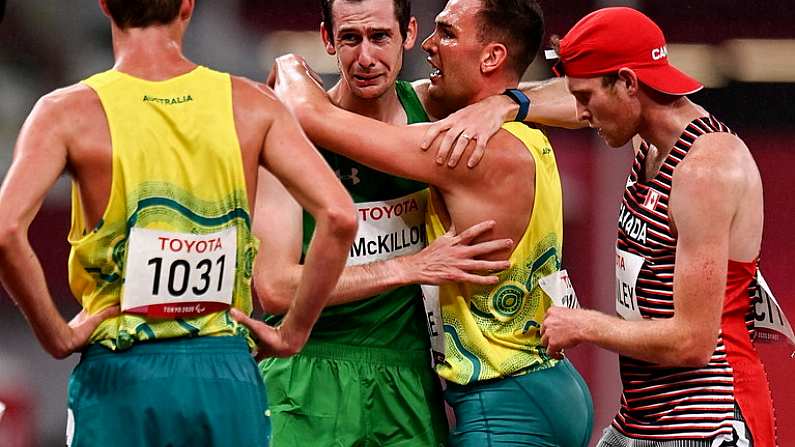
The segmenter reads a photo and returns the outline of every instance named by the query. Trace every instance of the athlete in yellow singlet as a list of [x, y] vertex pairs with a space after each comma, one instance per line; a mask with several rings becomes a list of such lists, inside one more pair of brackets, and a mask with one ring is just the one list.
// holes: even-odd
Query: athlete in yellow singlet
[[[534, 203], [530, 220], [510, 255], [511, 268], [499, 274], [500, 282], [492, 286], [480, 286], [464, 283], [441, 284], [439, 295], [445, 342], [444, 360], [438, 363], [437, 371], [441, 377], [454, 383], [467, 384], [555, 366], [557, 360], [550, 358], [540, 346], [539, 328], [545, 313], [552, 303], [551, 299], [539, 285], [539, 280], [561, 270], [563, 233], [562, 229], [561, 186], [555, 157], [550, 143], [542, 132], [518, 123], [506, 123], [502, 129], [521, 141], [532, 156], [535, 167]], [[438, 211], [432, 202], [428, 209], [426, 221], [429, 241], [445, 235], [446, 229], [442, 220], [443, 211]], [[514, 204], [512, 208], [521, 208], [521, 204]]]
[[[488, 155], [476, 169], [455, 171], [435, 163], [435, 152], [405, 150], [420, 145], [426, 126], [394, 127], [335, 108], [308, 75], [306, 64], [294, 55], [278, 59], [275, 79], [276, 93], [291, 108], [310, 137], [316, 144], [380, 170], [434, 185], [429, 236], [436, 237], [451, 228], [465, 228], [490, 218], [497, 222], [493, 230], [482, 237], [515, 241], [485, 258], [491, 260], [509, 256], [514, 263], [508, 271], [500, 273], [502, 281], [496, 288], [470, 289], [461, 284], [441, 291], [443, 329], [432, 327], [432, 331], [444, 337], [444, 342], [433, 346], [439, 353], [437, 371], [449, 381], [445, 397], [455, 412], [456, 422], [449, 439], [451, 446], [524, 445], [582, 447], [588, 444], [591, 424], [591, 399], [583, 380], [567, 360], [557, 361], [547, 356], [536, 332], [552, 298], [539, 290], [539, 280], [552, 274], [560, 279], [560, 262], [562, 201], [553, 150], [541, 133], [519, 124], [507, 125], [488, 142]], [[534, 0], [451, 0], [436, 19], [436, 30], [422, 43], [433, 69], [429, 82], [419, 93], [429, 99], [431, 114], [442, 117], [463, 106], [515, 87], [540, 46], [544, 26], [540, 9]]]
[[[342, 269], [357, 224], [351, 200], [290, 115], [265, 86], [199, 66], [182, 56], [181, 42], [194, 8], [194, 0], [99, 0], [103, 11], [110, 17], [116, 63], [112, 69], [41, 98], [20, 133], [13, 162], [0, 192], [0, 280], [26, 317], [45, 350], [58, 359], [82, 350], [82, 357], [69, 382], [67, 446], [213, 445], [267, 446], [270, 432], [264, 386], [249, 351], [252, 340], [239, 320], [255, 331], [263, 353], [288, 356], [301, 349]], [[291, 308], [277, 329], [250, 319], [252, 265], [259, 244], [251, 234], [252, 209], [259, 165], [272, 171], [319, 223], [306, 260], [315, 274], [302, 278]], [[68, 282], [84, 310], [68, 324], [61, 317], [47, 288], [48, 279], [27, 240], [27, 230], [47, 192], [64, 169], [73, 176], [73, 211]], [[306, 168], [314, 172], [310, 181], [304, 174]]]
[[248, 197], [232, 111], [231, 79], [229, 75], [198, 66], [188, 73], [160, 82], [147, 81], [114, 69], [93, 76], [82, 82], [96, 93], [106, 114], [113, 143], [112, 161], [114, 170], [108, 203], [99, 223], [91, 227], [86, 221], [86, 212], [78, 184], [73, 188], [72, 227], [69, 237], [72, 248], [69, 265], [70, 287], [88, 313], [121, 303], [124, 313], [103, 321], [89, 339], [113, 350], [123, 350], [140, 341], [202, 335], [236, 335], [241, 328], [222, 311], [230, 304], [247, 314], [251, 312], [250, 274], [259, 243], [252, 237]]

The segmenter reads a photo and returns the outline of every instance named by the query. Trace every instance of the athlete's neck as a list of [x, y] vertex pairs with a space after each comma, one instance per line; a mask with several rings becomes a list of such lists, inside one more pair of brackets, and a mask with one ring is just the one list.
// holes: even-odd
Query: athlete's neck
[[455, 98], [449, 97], [435, 97], [428, 94], [425, 100], [424, 105], [429, 115], [435, 119], [442, 119], [463, 108], [481, 101], [491, 96], [502, 94], [506, 89], [513, 88], [517, 88], [519, 81], [515, 76], [494, 74], [490, 76], [484, 76], [479, 84], [472, 88], [468, 93]]
[[113, 45], [115, 60], [114, 69], [139, 78], [154, 81], [166, 80], [190, 71], [197, 66], [182, 54], [182, 41], [183, 31], [178, 24], [167, 25], [149, 26], [145, 28], [131, 28], [123, 30], [113, 26]]
[[[639, 134], [645, 141], [655, 146], [657, 150], [655, 159], [667, 157], [674, 145], [690, 122], [697, 118], [705, 116], [707, 112], [702, 108], [683, 96], [666, 103], [649, 100], [644, 101]], [[646, 162], [653, 163], [651, 158]]]
[[390, 87], [382, 96], [375, 98], [362, 98], [354, 94], [350, 89], [349, 85], [341, 78], [340, 81], [333, 87], [328, 92], [332, 102], [339, 107], [354, 113], [387, 123], [397, 125], [403, 125], [407, 124], [407, 117], [398, 97], [395, 86]]

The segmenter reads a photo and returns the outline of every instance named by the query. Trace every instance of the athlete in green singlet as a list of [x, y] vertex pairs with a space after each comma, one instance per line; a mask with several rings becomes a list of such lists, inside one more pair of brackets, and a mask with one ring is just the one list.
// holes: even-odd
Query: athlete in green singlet
[[[332, 446], [376, 445], [383, 446], [445, 446], [448, 428], [436, 379], [432, 371], [426, 318], [419, 286], [406, 284], [468, 279], [482, 283], [493, 279], [466, 273], [469, 258], [488, 251], [491, 245], [480, 246], [470, 253], [466, 241], [491, 226], [488, 222], [463, 235], [462, 245], [451, 236], [422, 251], [426, 244], [424, 225], [427, 190], [425, 184], [388, 175], [331, 152], [320, 151], [354, 199], [361, 227], [351, 247], [346, 268], [329, 304], [303, 351], [293, 358], [264, 360], [260, 366], [268, 391], [274, 431], [272, 445], [278, 447], [303, 445]], [[338, 58], [342, 78], [328, 93], [335, 103], [349, 110], [390, 123], [405, 124], [430, 121], [411, 83], [395, 80], [402, 66], [403, 50], [413, 47], [417, 27], [406, 0], [321, 1], [324, 13], [322, 35], [327, 51]], [[299, 208], [273, 177], [262, 176], [259, 193], [266, 199], [258, 203], [254, 225], [263, 245], [255, 284], [266, 312], [279, 315], [289, 307], [291, 292], [302, 272], [301, 254], [306, 251], [316, 222]], [[501, 268], [501, 262], [492, 262], [485, 268]], [[280, 320], [280, 316], [267, 317], [269, 324]]]

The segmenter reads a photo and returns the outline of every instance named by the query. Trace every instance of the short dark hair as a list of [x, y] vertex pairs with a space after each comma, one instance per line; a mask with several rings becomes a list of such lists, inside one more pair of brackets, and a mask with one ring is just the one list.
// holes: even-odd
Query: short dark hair
[[620, 78], [618, 74], [619, 73], [613, 73], [609, 74], [603, 75], [601, 77], [601, 83], [602, 87], [613, 87], [618, 82]]
[[536, 0], [481, 0], [481, 7], [478, 13], [479, 29], [478, 37], [483, 42], [494, 41], [503, 43], [508, 49], [508, 62], [510, 67], [521, 77], [535, 58], [541, 44], [544, 33], [544, 21], [542, 9]]
[[[411, 0], [393, 0], [395, 18], [398, 22], [401, 35], [405, 41], [411, 16]], [[333, 27], [333, 4], [337, 1], [345, 1], [353, 3], [360, 3], [369, 0], [321, 0], [321, 18], [330, 40], [334, 40]]]
[[117, 26], [123, 29], [132, 28], [141, 28], [153, 25], [170, 23], [175, 20], [178, 15], [183, 0], [106, 0], [107, 7], [114, 22]]

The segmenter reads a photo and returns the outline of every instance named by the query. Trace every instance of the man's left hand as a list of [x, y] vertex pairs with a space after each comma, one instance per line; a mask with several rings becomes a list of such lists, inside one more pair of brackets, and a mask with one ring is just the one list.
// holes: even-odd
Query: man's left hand
[[573, 347], [586, 340], [585, 336], [585, 332], [589, 319], [590, 310], [576, 309], [572, 309], [556, 306], [552, 306], [547, 312], [541, 326], [541, 344], [546, 347], [547, 353], [554, 358], [561, 358], [561, 352], [567, 348]]

